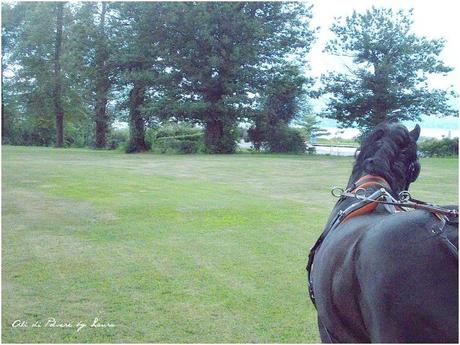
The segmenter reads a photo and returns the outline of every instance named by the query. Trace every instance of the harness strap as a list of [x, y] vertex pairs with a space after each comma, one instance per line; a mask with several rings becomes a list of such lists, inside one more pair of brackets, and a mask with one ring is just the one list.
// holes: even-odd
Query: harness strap
[[365, 189], [374, 186], [379, 186], [382, 188], [386, 189], [391, 190], [391, 187], [387, 181], [383, 178], [379, 176], [371, 175], [366, 175], [358, 179], [354, 184], [354, 188], [352, 192], [356, 192], [356, 190], [360, 188]]
[[453, 209], [449, 209], [424, 202], [423, 203], [415, 202], [416, 199], [411, 199], [405, 202], [397, 201], [392, 201], [376, 199], [372, 199], [369, 197], [357, 197], [356, 193], [350, 192], [344, 192], [340, 195], [343, 197], [357, 198], [361, 200], [366, 200], [377, 204], [392, 205], [396, 207], [399, 211], [404, 211], [404, 208], [408, 208], [424, 210], [434, 214], [439, 218], [443, 215], [449, 216], [458, 217], [458, 211]]
[[360, 216], [365, 214], [373, 212], [378, 206], [378, 203], [376, 202], [371, 202], [361, 207], [347, 215], [341, 222], [342, 223], [343, 223], [354, 217]]
[[[364, 189], [372, 187], [378, 187], [391, 190], [389, 183], [383, 178], [379, 176], [371, 175], [366, 175], [358, 179], [354, 184], [354, 188], [349, 194], [354, 196], [359, 189]], [[376, 201], [381, 197], [376, 197], [375, 199], [348, 214], [342, 219], [340, 223], [344, 223], [352, 218], [373, 212], [378, 206], [378, 204]]]

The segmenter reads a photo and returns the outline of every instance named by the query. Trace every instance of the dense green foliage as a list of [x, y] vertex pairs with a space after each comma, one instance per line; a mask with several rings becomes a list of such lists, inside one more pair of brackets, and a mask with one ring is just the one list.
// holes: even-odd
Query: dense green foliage
[[459, 142], [458, 138], [449, 139], [451, 138], [444, 138], [440, 140], [434, 139], [428, 139], [421, 141], [418, 145], [418, 150], [422, 156], [426, 156], [430, 157], [435, 156], [439, 157], [452, 156], [458, 156]]
[[[78, 142], [90, 133], [79, 133], [77, 137], [73, 136], [76, 131], [87, 131], [87, 123], [90, 110], [84, 98], [85, 93], [81, 85], [65, 76], [59, 77], [59, 85], [56, 85], [55, 57], [56, 51], [56, 17], [59, 12], [59, 6], [52, 2], [41, 3], [37, 2], [19, 2], [14, 5], [2, 3], [2, 37], [7, 40], [2, 42], [3, 116], [2, 120], [4, 129], [3, 141], [14, 144], [37, 145], [51, 145], [56, 142], [56, 101], [60, 100], [57, 108], [62, 108], [65, 114], [64, 131], [64, 145]], [[63, 50], [60, 56], [60, 64], [59, 69], [68, 70], [72, 53], [68, 50]], [[64, 31], [62, 39], [67, 41], [67, 27], [69, 13], [64, 13]], [[7, 78], [3, 75], [6, 70], [14, 73], [13, 77]]]
[[[310, 9], [303, 4], [289, 3], [257, 2], [248, 3], [240, 2], [219, 3], [214, 1], [202, 3], [181, 3], [176, 6], [177, 16], [170, 29], [173, 34], [169, 43], [171, 67], [171, 78], [180, 82], [169, 86], [165, 92], [167, 97], [153, 106], [166, 116], [173, 116], [202, 124], [205, 129], [205, 147], [208, 152], [223, 153], [235, 152], [238, 121], [252, 120], [260, 110], [258, 106], [266, 96], [266, 85], [272, 82], [272, 76], [289, 67], [287, 60], [295, 56], [301, 61], [309, 50], [313, 39], [313, 31], [309, 29], [308, 22], [311, 16]], [[297, 68], [299, 74], [300, 64]]]
[[385, 119], [416, 120], [423, 114], [449, 115], [456, 112], [448, 103], [449, 97], [453, 96], [452, 91], [430, 88], [427, 81], [430, 74], [445, 74], [453, 69], [445, 65], [439, 58], [444, 45], [444, 39], [429, 39], [417, 36], [410, 31], [413, 23], [411, 18], [412, 12], [399, 11], [395, 13], [390, 9], [373, 8], [361, 14], [356, 12], [348, 17], [339, 19], [330, 29], [337, 36], [326, 45], [326, 52], [351, 59], [347, 73], [331, 72], [321, 78], [324, 85], [323, 92], [330, 96], [325, 114], [329, 118], [335, 119], [344, 127], [356, 126], [366, 131]]
[[150, 144], [153, 152], [166, 153], [182, 153], [186, 154], [202, 152], [204, 151], [204, 136], [203, 129], [192, 126], [185, 123], [170, 123], [159, 127], [150, 129], [147, 133], [147, 140]]
[[[161, 121], [186, 121], [203, 126], [206, 152], [227, 153], [235, 151], [238, 134], [237, 128], [240, 121], [252, 121], [260, 109], [261, 100], [265, 98], [265, 87], [276, 70], [283, 69], [295, 59], [299, 73], [314, 37], [314, 31], [309, 26], [311, 8], [302, 3], [224, 2], [124, 2], [44, 3], [27, 3], [2, 4], [4, 43], [2, 47], [5, 58], [1, 68], [8, 73], [4, 81], [5, 99], [4, 143], [62, 146], [54, 140], [54, 132], [63, 133], [66, 147], [81, 145], [102, 148], [109, 146], [111, 121], [117, 120], [129, 122], [130, 138], [126, 148], [127, 152], [140, 152], [148, 149], [149, 145], [145, 137], [146, 129]], [[78, 133], [79, 139], [72, 137], [80, 130], [87, 133]], [[58, 128], [63, 124], [63, 132]]]
[[[330, 73], [322, 77], [323, 86], [320, 92], [311, 90], [315, 79], [308, 77], [309, 64], [307, 58], [317, 31], [311, 27], [312, 11], [309, 4], [282, 2], [14, 2], [2, 3], [2, 143], [22, 145], [110, 148], [122, 145], [127, 152], [142, 152], [150, 149], [152, 143], [146, 132], [162, 123], [177, 122], [203, 128], [203, 143], [179, 143], [170, 139], [168, 145], [185, 152], [234, 153], [240, 136], [239, 124], [249, 127], [248, 136], [257, 150], [262, 148], [271, 152], [304, 152], [298, 131], [291, 126], [297, 124], [304, 141], [313, 141], [322, 134], [309, 107], [309, 99], [324, 94], [331, 95], [325, 116], [335, 119], [343, 126], [357, 126], [365, 131], [386, 118], [416, 119], [422, 114], [448, 114], [455, 111], [448, 105], [451, 94], [445, 90], [429, 89], [428, 76], [452, 71], [439, 59], [445, 41], [428, 39], [411, 34], [411, 13], [376, 8], [337, 21], [330, 30], [337, 36], [326, 47], [326, 52], [349, 57], [353, 64], [348, 73]], [[117, 129], [117, 122], [129, 123], [129, 139], [126, 144]]]
[[315, 145], [317, 138], [330, 134], [328, 131], [320, 127], [320, 121], [316, 116], [304, 114], [303, 116], [298, 117], [294, 123], [298, 126], [306, 141]]
[[248, 136], [257, 151], [262, 148], [270, 152], [304, 152], [306, 147], [303, 138], [298, 130], [288, 126], [301, 112], [300, 105], [305, 94], [304, 85], [313, 82], [304, 77], [300, 72], [297, 66], [289, 65], [275, 71], [268, 81], [266, 88], [265, 95], [261, 102], [261, 109], [256, 113], [253, 126], [248, 131]]
[[108, 148], [111, 149], [123, 148], [125, 151], [127, 144], [128, 146], [129, 138], [129, 129], [113, 129], [107, 139]]
[[66, 70], [70, 79], [83, 85], [86, 99], [91, 109], [92, 135], [91, 144], [98, 148], [103, 148], [112, 145], [106, 140], [109, 134], [111, 118], [108, 108], [110, 89], [113, 83], [114, 69], [109, 60], [114, 53], [114, 29], [108, 22], [108, 16], [111, 12], [113, 5], [106, 2], [81, 2], [72, 5], [73, 16], [68, 31], [67, 50], [71, 52], [70, 67]]

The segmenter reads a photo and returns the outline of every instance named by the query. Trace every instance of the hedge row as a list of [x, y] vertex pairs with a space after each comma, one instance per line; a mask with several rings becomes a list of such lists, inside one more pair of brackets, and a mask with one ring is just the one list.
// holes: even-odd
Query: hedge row
[[436, 139], [427, 139], [422, 141], [418, 143], [418, 150], [421, 156], [428, 157], [439, 157], [454, 156], [458, 156], [458, 149], [459, 141], [457, 137], [452, 139], [448, 138], [444, 138], [440, 140]]

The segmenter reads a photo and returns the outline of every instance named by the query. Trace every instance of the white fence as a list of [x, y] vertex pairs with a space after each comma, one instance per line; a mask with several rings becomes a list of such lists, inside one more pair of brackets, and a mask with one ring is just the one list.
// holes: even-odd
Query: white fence
[[321, 144], [318, 144], [314, 145], [316, 152], [316, 154], [324, 155], [329, 154], [329, 155], [342, 156], [354, 156], [355, 153], [357, 148], [355, 147], [343, 145], [344, 146], [329, 145]]

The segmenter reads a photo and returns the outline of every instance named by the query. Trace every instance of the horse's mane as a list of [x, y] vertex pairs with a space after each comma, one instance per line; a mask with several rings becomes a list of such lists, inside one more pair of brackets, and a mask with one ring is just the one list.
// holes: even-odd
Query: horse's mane
[[406, 127], [398, 123], [393, 123], [385, 122], [378, 125], [362, 142], [354, 164], [348, 187], [360, 177], [366, 174], [376, 175], [385, 178], [392, 188], [393, 193], [397, 193], [408, 188], [410, 183], [414, 181], [417, 176], [409, 176], [415, 172], [410, 171], [411, 164], [417, 168], [416, 175], [418, 175], [419, 170], [419, 166], [417, 158], [417, 146], [416, 142], [420, 132], [420, 127], [416, 126], [413, 132], [409, 132]]

